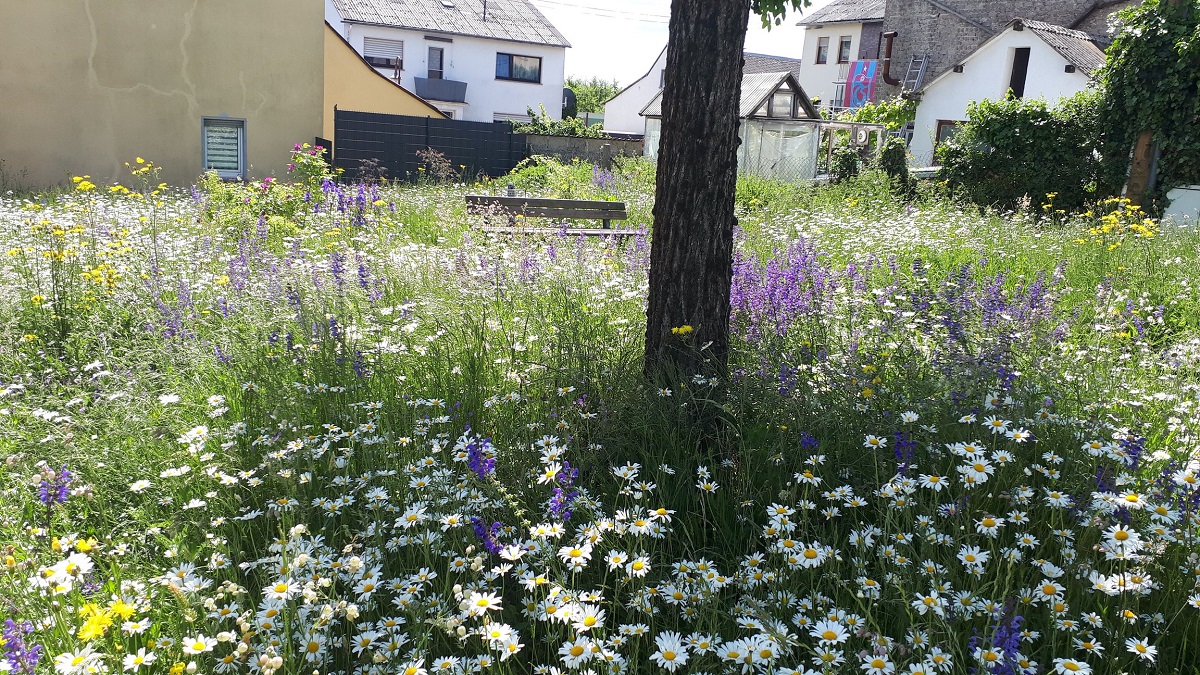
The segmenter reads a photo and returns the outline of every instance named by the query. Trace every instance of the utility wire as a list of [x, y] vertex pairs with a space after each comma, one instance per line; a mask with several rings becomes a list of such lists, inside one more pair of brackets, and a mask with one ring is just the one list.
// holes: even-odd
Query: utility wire
[[629, 12], [607, 8], [587, 6], [550, 0], [533, 0], [535, 4], [549, 5], [557, 8], [570, 9], [582, 14], [606, 18], [656, 24], [669, 24], [669, 16]]

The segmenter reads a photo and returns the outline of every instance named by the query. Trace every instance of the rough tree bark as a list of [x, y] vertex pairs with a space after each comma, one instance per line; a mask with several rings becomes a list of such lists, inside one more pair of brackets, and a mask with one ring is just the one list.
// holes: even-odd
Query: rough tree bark
[[[662, 126], [657, 169], [647, 313], [645, 370], [648, 377], [724, 373], [728, 362], [733, 240], [740, 93], [744, 43], [752, 0], [673, 0], [671, 11], [665, 85], [662, 100]], [[694, 331], [682, 335], [672, 329], [690, 325]]]

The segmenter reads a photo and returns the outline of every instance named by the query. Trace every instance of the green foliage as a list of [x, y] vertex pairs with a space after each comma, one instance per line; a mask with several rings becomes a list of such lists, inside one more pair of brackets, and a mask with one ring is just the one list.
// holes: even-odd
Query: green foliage
[[606, 137], [601, 124], [585, 125], [583, 121], [576, 117], [557, 120], [549, 116], [543, 105], [538, 112], [528, 107], [527, 112], [531, 118], [531, 122], [512, 122], [514, 133], [599, 138]]
[[910, 181], [907, 158], [907, 145], [903, 138], [897, 137], [890, 137], [885, 140], [877, 162], [877, 167], [886, 173], [892, 181], [893, 189], [906, 193], [910, 188]]
[[898, 96], [892, 99], [875, 103], [869, 102], [858, 108], [841, 112], [836, 118], [840, 121], [846, 121], [860, 123], [882, 124], [890, 131], [897, 131], [915, 120], [917, 105], [915, 100], [902, 98]]
[[811, 0], [751, 0], [751, 11], [760, 16], [764, 27], [769, 29], [773, 26], [781, 25], [789, 8], [800, 11], [811, 5]]
[[572, 77], [566, 77], [565, 86], [573, 91], [576, 97], [576, 113], [588, 112], [593, 113], [599, 113], [603, 111], [604, 103], [620, 92], [620, 86], [617, 80], [607, 81], [594, 76], [588, 80]]
[[1115, 40], [1107, 51], [1107, 63], [1098, 75], [1105, 91], [1101, 114], [1114, 137], [1114, 161], [1124, 167], [1129, 149], [1140, 132], [1151, 130], [1162, 151], [1158, 166], [1159, 189], [1166, 190], [1178, 185], [1200, 183], [1200, 48], [1200, 5], [1193, 0], [1178, 2], [1147, 0], [1119, 12]]
[[842, 182], [856, 177], [860, 171], [860, 159], [858, 151], [850, 146], [842, 146], [834, 151], [830, 173], [834, 182]]
[[968, 108], [968, 121], [950, 141], [939, 146], [936, 157], [942, 166], [942, 178], [976, 204], [1015, 209], [1028, 200], [1040, 201], [1050, 193], [1058, 194], [1057, 205], [1070, 211], [1113, 193], [1118, 185], [1111, 166], [1103, 161], [1102, 154], [1108, 143], [1098, 122], [1096, 93], [1083, 92], [1051, 109], [1044, 100], [1011, 98], [999, 101], [986, 100], [972, 103]]

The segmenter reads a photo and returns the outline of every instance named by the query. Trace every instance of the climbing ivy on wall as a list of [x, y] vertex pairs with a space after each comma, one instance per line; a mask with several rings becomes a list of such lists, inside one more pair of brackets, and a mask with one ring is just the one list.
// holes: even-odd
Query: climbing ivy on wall
[[[1114, 41], [1107, 51], [1107, 63], [1099, 74], [1104, 93], [1101, 115], [1111, 130], [1116, 146], [1128, 152], [1140, 132], [1150, 130], [1161, 151], [1158, 167], [1158, 191], [1164, 192], [1178, 185], [1200, 184], [1200, 0], [1146, 0], [1141, 4], [1122, 10], [1117, 16]], [[1113, 161], [1126, 161], [1124, 155]]]

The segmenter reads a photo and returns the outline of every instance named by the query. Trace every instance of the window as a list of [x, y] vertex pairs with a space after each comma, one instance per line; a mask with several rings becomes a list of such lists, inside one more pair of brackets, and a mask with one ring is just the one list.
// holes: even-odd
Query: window
[[497, 53], [496, 64], [496, 78], [529, 82], [540, 83], [541, 69], [541, 58], [501, 53]]
[[365, 60], [373, 66], [380, 68], [393, 68], [398, 70], [403, 69], [403, 53], [404, 45], [403, 41], [378, 38], [365, 37], [363, 53]]
[[204, 117], [202, 121], [202, 156], [204, 171], [215, 171], [222, 179], [245, 179], [246, 172], [245, 119], [210, 118]]
[[956, 120], [937, 120], [936, 127], [935, 144], [935, 148], [954, 137], [957, 133], [961, 122]]
[[1021, 47], [1013, 50], [1013, 54], [1010, 78], [1008, 88], [1013, 98], [1022, 98], [1024, 94], [1028, 70], [1031, 49], [1028, 47]]
[[428, 47], [428, 79], [443, 79], [444, 75], [444, 48], [438, 47]]
[[793, 92], [789, 91], [778, 91], [771, 96], [768, 105], [768, 117], [781, 117], [790, 118], [795, 116], [795, 96]]
[[820, 37], [818, 40], [815, 62], [817, 64], [824, 64], [828, 62], [829, 44], [829, 37]]
[[839, 43], [838, 62], [840, 64], [849, 62], [851, 57], [851, 50], [852, 36], [842, 36]]

